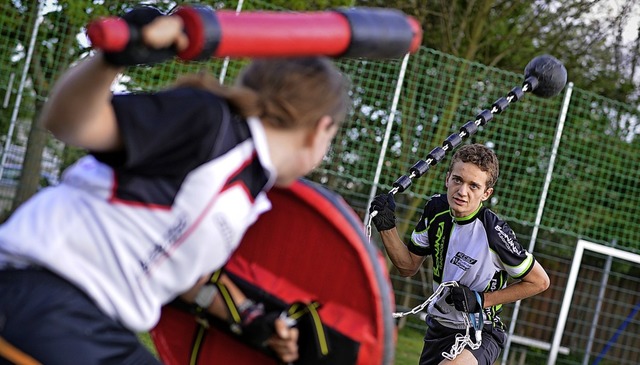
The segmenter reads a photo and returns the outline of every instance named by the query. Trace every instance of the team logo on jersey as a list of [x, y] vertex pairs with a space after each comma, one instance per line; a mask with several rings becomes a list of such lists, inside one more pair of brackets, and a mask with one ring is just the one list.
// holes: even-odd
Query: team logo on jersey
[[444, 222], [440, 222], [436, 234], [436, 239], [434, 243], [435, 259], [434, 261], [433, 274], [439, 277], [442, 273], [443, 261], [442, 256], [443, 252], [442, 247], [444, 243]]
[[491, 279], [488, 285], [489, 291], [495, 291], [499, 289], [498, 284], [498, 280], [494, 278], [492, 279]]
[[159, 259], [168, 256], [171, 249], [180, 239], [186, 230], [188, 223], [186, 215], [180, 215], [172, 226], [171, 225], [163, 235], [163, 240], [160, 242], [155, 242], [153, 246], [154, 247], [149, 256], [146, 260], [141, 260], [140, 263], [142, 270], [146, 273], [150, 272], [151, 265]]
[[468, 256], [461, 252], [457, 252], [455, 256], [449, 262], [457, 266], [463, 270], [466, 271], [472, 267], [476, 262], [477, 264], [477, 260], [469, 256]]
[[514, 240], [511, 235], [504, 231], [501, 226], [495, 226], [495, 230], [498, 235], [507, 248], [508, 249], [513, 253], [519, 255], [522, 253], [519, 247]]
[[218, 227], [223, 238], [220, 242], [225, 245], [229, 251], [233, 250], [237, 240], [234, 228], [232, 226], [227, 219], [224, 214], [217, 214], [213, 216], [214, 224]]

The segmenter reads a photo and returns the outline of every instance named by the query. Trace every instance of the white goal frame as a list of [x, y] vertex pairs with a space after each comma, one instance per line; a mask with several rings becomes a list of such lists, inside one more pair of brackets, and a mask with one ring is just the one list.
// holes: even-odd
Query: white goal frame
[[583, 240], [578, 240], [575, 253], [573, 259], [564, 296], [562, 302], [561, 308], [547, 364], [554, 365], [556, 361], [567, 318], [576, 284], [578, 274], [583, 256], [585, 250], [591, 251], [640, 264], [640, 255], [616, 248], [606, 246]]

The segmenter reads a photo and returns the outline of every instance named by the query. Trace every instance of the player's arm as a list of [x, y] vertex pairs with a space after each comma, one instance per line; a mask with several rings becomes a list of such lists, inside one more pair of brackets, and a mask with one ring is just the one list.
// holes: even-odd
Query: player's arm
[[531, 270], [519, 281], [503, 289], [492, 292], [484, 292], [484, 307], [488, 307], [500, 304], [510, 303], [530, 297], [545, 291], [549, 287], [550, 283], [549, 277], [543, 267], [536, 261], [535, 261]]
[[549, 287], [550, 283], [549, 277], [544, 269], [535, 259], [532, 254], [528, 253], [519, 243], [516, 235], [506, 222], [492, 214], [486, 218], [492, 222], [487, 226], [492, 227], [487, 233], [493, 249], [497, 254], [504, 268], [512, 278], [516, 279], [516, 282], [503, 289], [492, 292], [484, 293], [484, 307], [513, 302], [533, 296], [545, 290]]
[[376, 212], [373, 218], [373, 222], [379, 233], [386, 251], [391, 261], [402, 276], [409, 277], [415, 275], [424, 261], [425, 256], [413, 254], [404, 243], [400, 237], [396, 228], [395, 205], [393, 194], [382, 194], [375, 197], [371, 204], [370, 213]]
[[529, 271], [517, 282], [505, 288], [490, 292], [477, 292], [464, 285], [450, 288], [450, 294], [447, 299], [449, 303], [454, 305], [457, 310], [470, 313], [477, 313], [483, 308], [513, 302], [533, 296], [547, 289], [549, 285], [549, 279], [545, 271], [540, 264], [531, 257], [532, 265]]
[[490, 227], [487, 231], [487, 236], [491, 250], [497, 254], [503, 269], [513, 278], [518, 280], [505, 288], [490, 292], [483, 292], [475, 291], [464, 285], [451, 288], [449, 300], [457, 310], [473, 313], [478, 312], [482, 308], [518, 301], [535, 295], [547, 289], [551, 283], [547, 273], [531, 254], [526, 251], [519, 243], [516, 235], [507, 223], [498, 218], [495, 214], [488, 210], [485, 213], [486, 227]]
[[[57, 138], [66, 143], [100, 152], [112, 151], [120, 148], [122, 143], [119, 133], [114, 110], [110, 102], [112, 97], [111, 86], [123, 67], [106, 61], [103, 53], [99, 52], [70, 69], [56, 82], [44, 107], [41, 116], [41, 122], [43, 127], [51, 131]], [[182, 49], [188, 45], [188, 41], [182, 30], [182, 20], [178, 17], [159, 16], [154, 20], [142, 28], [142, 40], [148, 47], [160, 49], [174, 44], [177, 49]]]
[[[296, 361], [298, 357], [298, 329], [290, 326], [283, 320], [277, 317], [278, 313], [264, 313], [260, 306], [247, 298], [241, 290], [226, 275], [221, 274], [217, 280], [227, 289], [242, 318], [242, 327], [249, 332], [260, 338], [265, 337], [263, 345], [270, 347], [284, 363]], [[181, 295], [181, 299], [189, 303], [196, 303], [207, 306], [208, 312], [215, 317], [227, 322], [233, 322], [228, 305], [220, 294], [219, 296], [214, 286], [206, 285], [209, 281], [209, 277], [202, 277], [199, 282], [188, 291]]]
[[396, 228], [395, 227], [388, 230], [384, 230], [379, 232], [386, 251], [391, 261], [402, 276], [409, 277], [416, 274], [424, 261], [426, 256], [422, 256], [416, 255], [410, 252], [407, 247], [399, 236]]
[[85, 148], [98, 151], [106, 151], [116, 149], [120, 144], [115, 114], [110, 102], [112, 94], [110, 89], [111, 85], [121, 70], [121, 68], [107, 64], [101, 56], [97, 55], [83, 61], [66, 72], [56, 83], [43, 109], [41, 116], [42, 126], [52, 132], [57, 138], [66, 143]]
[[[212, 301], [207, 308], [208, 312], [218, 318], [226, 321], [231, 320], [229, 312], [222, 297], [218, 294], [216, 289], [211, 296]], [[221, 274], [218, 280], [227, 288], [231, 296], [236, 304], [241, 305], [244, 303], [247, 298], [241, 290], [225, 275]], [[202, 289], [209, 280], [209, 276], [203, 276], [198, 282], [198, 283], [188, 290], [188, 291], [181, 295], [181, 299], [189, 303], [195, 303], [197, 295], [205, 295], [200, 293]]]

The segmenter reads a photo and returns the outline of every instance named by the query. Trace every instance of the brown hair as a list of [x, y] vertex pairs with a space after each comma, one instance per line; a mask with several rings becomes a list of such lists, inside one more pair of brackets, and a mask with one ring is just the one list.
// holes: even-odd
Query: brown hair
[[284, 58], [256, 59], [246, 66], [236, 80], [236, 85], [229, 87], [222, 86], [214, 77], [208, 74], [188, 75], [177, 80], [176, 86], [191, 86], [204, 88], [227, 99], [234, 111], [245, 117], [256, 116], [266, 123], [274, 127], [288, 129], [303, 127], [313, 127], [322, 116], [329, 115], [335, 123], [341, 124], [345, 118], [351, 103], [348, 93], [349, 86], [346, 79], [330, 60], [324, 57], [305, 57], [303, 58]]
[[471, 163], [477, 166], [482, 171], [488, 173], [488, 178], [486, 184], [486, 188], [493, 188], [498, 179], [499, 173], [499, 164], [498, 159], [493, 150], [481, 144], [468, 144], [460, 147], [454, 154], [449, 168], [449, 172], [452, 171], [453, 166], [456, 162]]

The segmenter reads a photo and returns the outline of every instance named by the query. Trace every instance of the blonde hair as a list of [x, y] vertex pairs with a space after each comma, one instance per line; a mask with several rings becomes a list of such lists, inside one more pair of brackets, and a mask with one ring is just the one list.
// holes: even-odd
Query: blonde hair
[[257, 116], [265, 123], [277, 128], [290, 129], [302, 127], [309, 128], [314, 126], [320, 118], [326, 115], [332, 117], [334, 123], [341, 124], [345, 118], [351, 103], [348, 93], [349, 86], [346, 79], [330, 60], [324, 57], [306, 57], [302, 58], [286, 58], [256, 59], [244, 68], [238, 77], [234, 86], [226, 87], [219, 84], [218, 80], [208, 74], [188, 75], [177, 80], [176, 86], [192, 86], [206, 89], [226, 99], [235, 112], [245, 117]]

